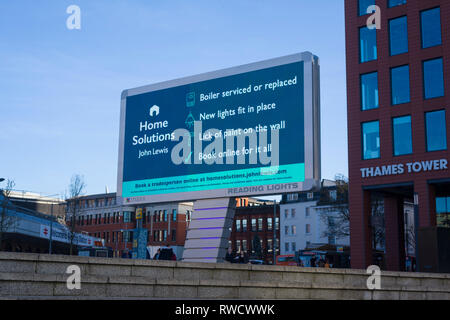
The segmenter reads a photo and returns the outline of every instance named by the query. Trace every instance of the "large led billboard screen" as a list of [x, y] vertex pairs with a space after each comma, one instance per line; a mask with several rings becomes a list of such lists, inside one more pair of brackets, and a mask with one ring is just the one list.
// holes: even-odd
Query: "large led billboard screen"
[[131, 204], [270, 194], [309, 190], [320, 180], [319, 97], [319, 73], [318, 58], [309, 53], [302, 53], [185, 78], [127, 90], [122, 93], [118, 177], [118, 195], [123, 197], [125, 203]]

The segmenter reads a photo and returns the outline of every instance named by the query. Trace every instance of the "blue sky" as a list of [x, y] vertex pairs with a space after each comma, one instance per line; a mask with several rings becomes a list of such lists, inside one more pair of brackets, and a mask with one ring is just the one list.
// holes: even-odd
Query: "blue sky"
[[[73, 174], [83, 174], [87, 185], [86, 194], [103, 193], [107, 185], [110, 191], [116, 191], [120, 95], [122, 90], [134, 87], [234, 66], [304, 51], [310, 51], [319, 56], [321, 65], [322, 178], [333, 178], [336, 173], [347, 174], [347, 148], [344, 8], [343, 1], [335, 0], [226, 0], [182, 0], [178, 1], [128, 0], [17, 0], [0, 2], [0, 169], [0, 176], [15, 180], [17, 189], [39, 192], [46, 195], [64, 193]], [[81, 8], [81, 30], [66, 29], [66, 8], [73, 3]]]

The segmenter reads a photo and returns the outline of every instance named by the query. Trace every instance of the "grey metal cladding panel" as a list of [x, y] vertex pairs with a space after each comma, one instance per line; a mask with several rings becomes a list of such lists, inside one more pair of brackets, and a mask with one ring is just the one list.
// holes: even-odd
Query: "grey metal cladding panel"
[[[220, 249], [218, 248], [213, 248], [211, 249], [185, 249], [183, 253], [183, 259], [190, 258], [203, 258], [208, 257], [217, 258], [219, 255]], [[224, 250], [226, 249], [221, 249]]]
[[204, 238], [209, 237], [218, 237], [222, 236], [222, 228], [218, 229], [189, 229], [186, 236], [186, 239], [196, 239], [204, 237]]
[[215, 208], [229, 208], [232, 201], [236, 202], [235, 201], [234, 199], [226, 198], [218, 198], [216, 199], [207, 199], [200, 201], [196, 201], [194, 204], [194, 209], [193, 218], [197, 212], [196, 210], [200, 209]]
[[193, 214], [192, 215], [192, 221], [199, 219], [208, 218], [212, 218], [227, 217], [227, 211], [225, 210], [204, 210], [202, 211], [198, 211]]
[[215, 248], [228, 246], [228, 239], [222, 238], [216, 238], [214, 239], [190, 239], [186, 240], [184, 245], [185, 251], [186, 249], [199, 248], [209, 248], [213, 247]]
[[230, 222], [225, 220], [231, 220], [231, 224], [232, 223], [232, 219], [207, 219], [203, 220], [192, 220], [189, 226], [189, 229], [210, 228], [223, 227], [221, 228], [226, 227], [230, 225]]

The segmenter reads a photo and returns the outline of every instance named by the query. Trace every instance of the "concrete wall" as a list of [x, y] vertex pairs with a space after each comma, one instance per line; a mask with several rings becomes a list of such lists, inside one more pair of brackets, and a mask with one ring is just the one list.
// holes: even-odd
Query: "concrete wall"
[[[183, 299], [372, 299], [450, 299], [450, 275], [383, 272], [381, 280], [381, 290], [368, 290], [366, 286], [368, 275], [362, 270], [348, 270], [249, 265], [192, 263], [169, 261], [160, 261], [96, 258], [55, 255], [0, 252], [0, 299], [74, 299], [150, 299], [154, 298]], [[81, 290], [68, 290], [66, 284], [67, 276], [66, 267], [75, 264], [81, 268]]]

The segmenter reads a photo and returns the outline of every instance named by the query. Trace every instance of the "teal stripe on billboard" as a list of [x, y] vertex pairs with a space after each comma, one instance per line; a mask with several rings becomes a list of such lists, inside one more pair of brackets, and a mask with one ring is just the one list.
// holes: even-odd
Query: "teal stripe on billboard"
[[125, 182], [123, 184], [122, 197], [131, 197], [172, 193], [198, 191], [241, 187], [250, 186], [266, 185], [290, 183], [301, 182], [305, 181], [305, 168], [303, 163], [297, 164], [282, 165], [278, 167], [278, 173], [275, 167], [256, 168], [237, 170], [197, 174], [182, 176]]

